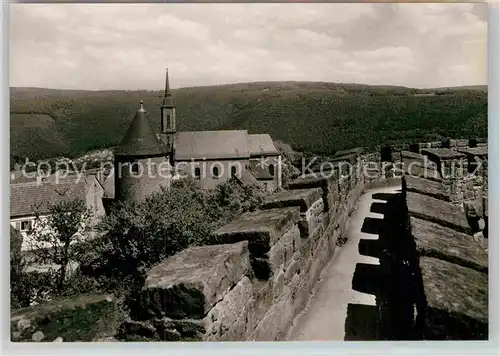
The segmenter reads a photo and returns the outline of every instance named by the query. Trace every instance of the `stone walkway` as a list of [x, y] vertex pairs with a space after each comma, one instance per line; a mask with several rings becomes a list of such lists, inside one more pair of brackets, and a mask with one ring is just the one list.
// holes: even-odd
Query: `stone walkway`
[[[374, 294], [369, 294], [370, 274], [362, 271], [369, 271], [371, 265], [379, 266], [379, 259], [359, 254], [360, 240], [377, 240], [379, 235], [362, 232], [362, 227], [366, 220], [383, 218], [382, 214], [373, 212], [373, 203], [384, 204], [384, 200], [373, 199], [372, 195], [378, 193], [392, 194], [398, 192], [401, 186], [394, 186], [367, 191], [361, 197], [355, 210], [350, 219], [347, 233], [348, 239], [345, 245], [337, 248], [332, 259], [322, 272], [321, 279], [313, 296], [305, 310], [296, 318], [289, 334], [288, 340], [314, 341], [339, 340], [378, 340], [378, 328], [379, 314]], [[359, 292], [364, 289], [369, 293]]]

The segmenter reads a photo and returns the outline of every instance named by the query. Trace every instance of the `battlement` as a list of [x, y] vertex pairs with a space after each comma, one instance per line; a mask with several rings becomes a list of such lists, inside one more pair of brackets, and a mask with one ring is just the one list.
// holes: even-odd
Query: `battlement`
[[[189, 248], [167, 259], [148, 272], [140, 307], [144, 312], [143, 320], [133, 322], [156, 326], [159, 339], [169, 339], [175, 334], [177, 340], [191, 339], [194, 334], [182, 330], [197, 328], [196, 338], [203, 340], [283, 340], [295, 317], [303, 310], [317, 282], [321, 271], [333, 255], [337, 245], [345, 236], [347, 221], [364, 189], [364, 181], [360, 171], [353, 171], [351, 175], [340, 179], [309, 176], [300, 178], [290, 184], [290, 189], [268, 197], [259, 211], [247, 213], [215, 231], [211, 237], [212, 245]], [[167, 323], [172, 328], [166, 337], [164, 327]], [[193, 326], [189, 328], [180, 328], [180, 324]]]
[[[180, 340], [232, 341], [257, 340], [284, 340], [296, 316], [303, 310], [314, 291], [322, 270], [331, 259], [337, 247], [345, 242], [348, 221], [363, 191], [383, 185], [402, 185], [407, 235], [417, 260], [419, 284], [414, 293], [417, 297], [418, 321], [425, 339], [487, 338], [487, 279], [488, 265], [487, 242], [488, 203], [487, 194], [487, 155], [486, 142], [467, 140], [448, 140], [446, 144], [429, 143], [385, 148], [380, 152], [366, 154], [359, 148], [340, 153], [332, 160], [352, 164], [353, 169], [343, 170], [340, 165], [331, 177], [309, 174], [290, 182], [288, 189], [269, 196], [259, 210], [247, 213], [214, 231], [210, 237], [210, 245], [191, 247], [171, 256], [149, 270], [138, 302], [130, 319], [121, 324], [119, 333], [127, 339], [136, 341], [145, 335], [151, 340], [173, 341]], [[458, 162], [465, 164], [459, 174], [448, 174], [448, 169]], [[33, 311], [44, 306], [34, 306]]]
[[417, 298], [417, 323], [423, 338], [429, 340], [488, 339], [488, 256], [487, 249], [477, 237], [485, 227], [474, 224], [474, 219], [487, 219], [483, 209], [482, 213], [472, 215], [467, 210], [452, 203], [451, 192], [445, 184], [420, 178], [405, 176], [403, 180], [403, 196], [408, 214], [406, 223], [408, 234], [405, 238], [413, 241], [415, 248], [417, 277], [415, 294]]

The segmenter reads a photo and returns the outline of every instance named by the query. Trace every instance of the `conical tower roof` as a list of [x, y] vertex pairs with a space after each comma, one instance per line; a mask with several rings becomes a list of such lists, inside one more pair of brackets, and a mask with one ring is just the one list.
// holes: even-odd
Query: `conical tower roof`
[[152, 128], [149, 123], [146, 111], [144, 109], [142, 100], [139, 108], [128, 129], [119, 146], [115, 152], [116, 155], [137, 156], [159, 155], [164, 153], [161, 147], [161, 145]]

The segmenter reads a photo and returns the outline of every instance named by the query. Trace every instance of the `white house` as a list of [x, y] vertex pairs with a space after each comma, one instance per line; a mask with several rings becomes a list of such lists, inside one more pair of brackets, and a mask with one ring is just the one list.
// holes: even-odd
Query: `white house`
[[105, 214], [103, 203], [103, 199], [104, 189], [94, 175], [84, 176], [71, 175], [67, 177], [60, 177], [52, 176], [43, 178], [39, 176], [34, 179], [21, 181], [13, 181], [10, 185], [10, 224], [15, 228], [20, 231], [23, 238], [22, 250], [26, 251], [31, 249], [32, 243], [29, 239], [28, 232], [33, 227], [37, 211], [42, 219], [47, 217], [49, 213], [49, 204], [53, 204], [76, 199], [80, 199], [85, 202], [92, 215], [91, 224], [99, 221]]

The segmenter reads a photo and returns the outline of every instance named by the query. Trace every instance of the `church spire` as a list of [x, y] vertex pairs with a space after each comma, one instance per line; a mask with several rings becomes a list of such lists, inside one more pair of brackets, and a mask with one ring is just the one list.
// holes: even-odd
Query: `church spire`
[[168, 68], [166, 70], [165, 90], [164, 97], [161, 108], [161, 137], [163, 142], [166, 147], [168, 152], [173, 152], [174, 148], [176, 131], [176, 123], [175, 106], [170, 90]]
[[173, 107], [174, 105], [171, 94], [170, 89], [169, 81], [168, 68], [166, 70], [166, 75], [165, 90], [164, 97], [162, 105], [162, 107]]

